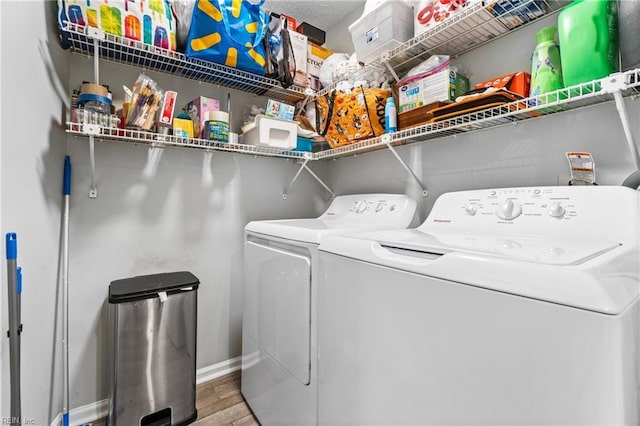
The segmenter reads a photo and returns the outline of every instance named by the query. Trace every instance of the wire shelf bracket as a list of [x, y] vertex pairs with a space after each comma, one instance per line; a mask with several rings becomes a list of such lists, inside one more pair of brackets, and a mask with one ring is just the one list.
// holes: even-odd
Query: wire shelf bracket
[[625, 136], [625, 138], [631, 154], [634, 160], [636, 168], [640, 170], [640, 159], [639, 150], [632, 133], [629, 123], [629, 119], [622, 91], [628, 89], [628, 85], [623, 73], [615, 73], [602, 80], [602, 90], [605, 92], [613, 95], [615, 103]]
[[335, 198], [335, 193], [325, 184], [323, 180], [314, 173], [307, 165], [311, 158], [305, 158], [301, 163], [300, 167], [289, 184], [287, 188], [282, 195], [283, 200], [288, 200], [288, 194], [292, 188], [294, 184], [300, 175], [303, 169], [306, 169], [316, 181], [320, 183], [320, 184], [325, 190], [331, 194], [332, 198]]
[[406, 163], [400, 156], [395, 149], [391, 144], [391, 134], [385, 134], [381, 136], [381, 140], [387, 147], [402, 166], [420, 187], [422, 189], [422, 193], [423, 197], [428, 197], [428, 191], [426, 187], [421, 180]]

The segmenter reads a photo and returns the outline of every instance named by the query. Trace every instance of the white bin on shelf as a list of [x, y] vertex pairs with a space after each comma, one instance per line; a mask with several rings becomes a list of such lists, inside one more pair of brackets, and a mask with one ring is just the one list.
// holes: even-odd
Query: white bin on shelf
[[242, 134], [242, 143], [253, 145], [264, 146], [286, 149], [295, 149], [297, 141], [297, 122], [293, 121], [270, 117], [263, 115], [257, 115], [255, 118], [255, 123], [253, 127]]
[[383, 52], [391, 49], [408, 40], [414, 36], [413, 24], [414, 26], [413, 7], [410, 3], [399, 0], [388, 0], [381, 3], [368, 13], [365, 14], [349, 26], [358, 60], [367, 64], [378, 58]]

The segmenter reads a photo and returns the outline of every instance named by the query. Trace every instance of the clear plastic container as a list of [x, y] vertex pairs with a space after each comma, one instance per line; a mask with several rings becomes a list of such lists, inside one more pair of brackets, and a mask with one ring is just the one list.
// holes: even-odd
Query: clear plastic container
[[381, 3], [370, 12], [361, 17], [349, 26], [358, 60], [366, 64], [376, 59], [385, 51], [393, 48], [413, 37], [414, 33], [413, 24], [414, 26], [413, 6], [403, 1], [393, 0]]

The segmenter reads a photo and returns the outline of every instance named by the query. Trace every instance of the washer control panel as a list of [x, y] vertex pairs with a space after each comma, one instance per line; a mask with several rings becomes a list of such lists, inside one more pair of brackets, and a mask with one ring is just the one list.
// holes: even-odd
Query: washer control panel
[[439, 197], [429, 215], [421, 227], [434, 227], [465, 230], [472, 229], [477, 231], [508, 228], [516, 232], [524, 232], [534, 234], [545, 233], [552, 234], [560, 230], [592, 236], [602, 235], [610, 238], [613, 235], [627, 235], [638, 227], [640, 192], [617, 186], [556, 186], [545, 187], [507, 188], [453, 192], [444, 194]]

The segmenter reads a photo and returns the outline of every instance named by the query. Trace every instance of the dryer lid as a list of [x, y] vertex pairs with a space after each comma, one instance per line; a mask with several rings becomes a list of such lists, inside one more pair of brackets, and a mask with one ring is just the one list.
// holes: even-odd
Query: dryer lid
[[412, 222], [416, 214], [417, 202], [403, 194], [363, 194], [361, 195], [348, 195], [336, 197], [325, 212], [317, 218], [257, 221], [250, 222], [244, 229], [248, 232], [255, 233], [308, 243], [318, 244], [328, 237], [354, 232], [360, 232], [383, 229], [400, 229], [407, 228]]

